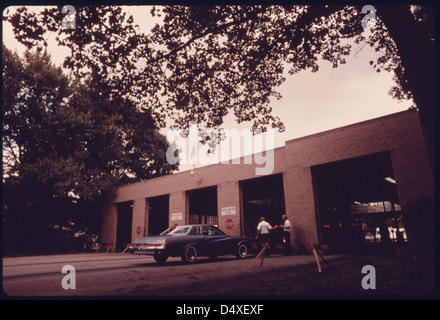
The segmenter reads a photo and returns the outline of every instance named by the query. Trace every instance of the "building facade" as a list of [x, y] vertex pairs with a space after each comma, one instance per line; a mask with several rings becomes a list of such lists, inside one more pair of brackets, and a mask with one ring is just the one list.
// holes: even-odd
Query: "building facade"
[[355, 239], [354, 230], [359, 229], [365, 241], [378, 241], [381, 231], [388, 230], [389, 237], [396, 239], [401, 226], [400, 212], [414, 199], [434, 199], [434, 183], [431, 160], [416, 110], [409, 110], [284, 142], [284, 146], [273, 150], [274, 162], [273, 173], [265, 176], [255, 176], [255, 164], [246, 164], [243, 158], [240, 164], [215, 164], [120, 187], [108, 196], [103, 208], [101, 242], [105, 246], [118, 250], [137, 237], [156, 235], [170, 226], [192, 223], [209, 223], [217, 225], [227, 234], [253, 236], [260, 216], [264, 216], [273, 225], [281, 224], [281, 214], [286, 214], [292, 224], [292, 244], [296, 247], [313, 243], [327, 244], [334, 247], [341, 247]]

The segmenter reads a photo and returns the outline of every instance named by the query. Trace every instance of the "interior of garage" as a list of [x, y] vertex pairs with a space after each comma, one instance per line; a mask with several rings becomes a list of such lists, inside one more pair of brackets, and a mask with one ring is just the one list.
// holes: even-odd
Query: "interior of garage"
[[116, 251], [120, 251], [124, 250], [127, 244], [131, 243], [132, 228], [133, 210], [133, 201], [124, 202], [116, 204], [117, 210], [117, 223], [116, 246]]
[[155, 236], [161, 233], [169, 227], [169, 195], [162, 195], [164, 196], [153, 197], [147, 199], [148, 211], [148, 236]]
[[348, 251], [358, 251], [382, 248], [386, 245], [395, 242], [403, 243], [407, 241], [404, 227], [401, 220], [401, 210], [395, 180], [389, 153], [385, 152], [357, 158], [340, 161], [312, 167], [312, 172], [314, 183], [317, 212], [317, 220], [320, 243], [329, 245], [333, 250]]
[[187, 197], [189, 217], [189, 224], [196, 224], [200, 223], [207, 224], [218, 225], [217, 193], [217, 186], [187, 191]]
[[[267, 221], [273, 226], [282, 224], [282, 216], [285, 212], [284, 190], [282, 174], [274, 174], [252, 179], [241, 181], [240, 185], [242, 197], [243, 209], [243, 232], [244, 236], [256, 237], [256, 229], [261, 217], [264, 216], [266, 221]], [[273, 232], [272, 237], [272, 241], [281, 243], [282, 239], [281, 229]]]

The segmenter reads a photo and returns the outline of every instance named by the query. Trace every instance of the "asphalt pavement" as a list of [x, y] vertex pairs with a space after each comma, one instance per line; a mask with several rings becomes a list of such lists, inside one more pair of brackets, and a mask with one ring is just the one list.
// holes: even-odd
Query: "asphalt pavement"
[[[332, 297], [336, 296], [355, 297], [422, 295], [430, 293], [431, 278], [429, 274], [413, 268], [407, 258], [394, 255], [325, 255], [325, 262], [320, 258], [321, 273], [314, 257], [312, 254], [286, 256], [274, 254], [269, 258], [255, 260], [255, 254], [243, 260], [238, 260], [231, 256], [220, 257], [214, 261], [201, 257], [195, 264], [185, 264], [178, 258], [171, 258], [163, 265], [159, 265], [149, 256], [137, 256], [127, 253], [84, 253], [27, 257], [3, 258], [3, 292], [7, 298], [34, 297], [140, 297], [149, 299], [201, 297], [286, 299], [300, 297]], [[372, 267], [365, 272], [364, 266]]]

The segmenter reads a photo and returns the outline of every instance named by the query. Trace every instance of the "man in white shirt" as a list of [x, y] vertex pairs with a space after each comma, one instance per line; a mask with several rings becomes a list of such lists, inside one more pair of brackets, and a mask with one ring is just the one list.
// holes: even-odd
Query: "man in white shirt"
[[283, 222], [284, 220], [283, 231], [283, 238], [284, 254], [287, 255], [292, 255], [291, 240], [291, 224], [289, 220], [288, 219], [287, 215], [283, 215], [282, 218]]
[[[270, 230], [272, 230], [278, 227], [279, 226], [272, 227], [267, 221], [266, 222], [264, 217], [260, 217], [260, 222], [257, 227], [257, 234], [255, 239], [259, 241], [260, 245], [262, 246], [267, 243], [270, 243]], [[267, 248], [266, 253], [267, 251], [267, 256], [270, 257], [269, 251]]]

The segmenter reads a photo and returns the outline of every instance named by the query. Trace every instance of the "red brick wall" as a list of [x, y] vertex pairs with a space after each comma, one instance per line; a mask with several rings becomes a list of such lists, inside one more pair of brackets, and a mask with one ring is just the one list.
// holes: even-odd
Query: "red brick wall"
[[[417, 112], [411, 110], [363, 122], [286, 142], [285, 147], [274, 149], [275, 164], [273, 174], [283, 172], [286, 212], [293, 225], [292, 241], [297, 244], [318, 243], [314, 194], [311, 171], [312, 166], [366, 155], [389, 150], [397, 184], [397, 188], [402, 207], [412, 197], [434, 197], [434, 182]], [[115, 209], [111, 204], [130, 200], [143, 201], [147, 198], [166, 194], [170, 194], [170, 215], [169, 219], [170, 225], [188, 223], [185, 191], [217, 185], [219, 222], [219, 227], [230, 235], [239, 235], [241, 231], [241, 206], [239, 181], [255, 177], [255, 164], [244, 164], [242, 160], [240, 164], [217, 164], [195, 169], [193, 176], [187, 171], [121, 187], [116, 190], [114, 196], [103, 208], [102, 242], [115, 242]], [[138, 215], [145, 215], [145, 209], [140, 206], [135, 206], [133, 221], [140, 224], [147, 219]], [[236, 206], [236, 216], [221, 216], [221, 208]], [[182, 213], [183, 220], [171, 220], [172, 213]], [[227, 219], [233, 220], [233, 228], [227, 231], [225, 224]]]

